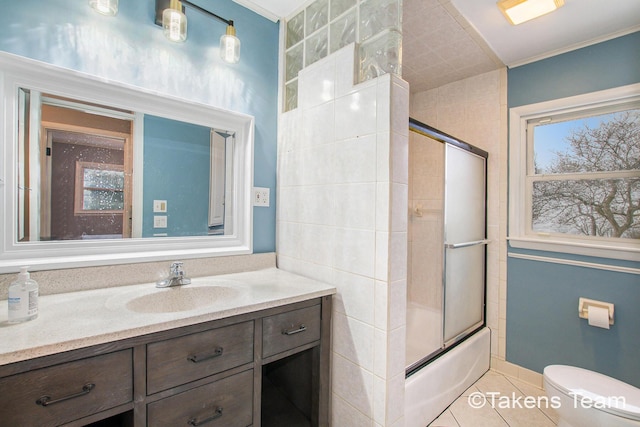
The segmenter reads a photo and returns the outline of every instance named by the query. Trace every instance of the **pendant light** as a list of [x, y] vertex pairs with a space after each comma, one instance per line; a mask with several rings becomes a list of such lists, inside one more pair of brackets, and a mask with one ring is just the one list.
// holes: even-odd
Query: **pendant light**
[[178, 0], [171, 0], [169, 7], [164, 10], [162, 14], [162, 24], [165, 37], [170, 40], [176, 42], [184, 42], [187, 37], [187, 17], [182, 11], [182, 3]]
[[189, 0], [156, 0], [156, 14], [155, 23], [162, 26], [166, 37], [171, 41], [180, 42], [184, 42], [187, 37], [187, 18], [183, 12], [183, 8], [192, 8], [208, 16], [226, 24], [226, 33], [220, 37], [220, 57], [225, 61], [229, 63], [235, 63], [239, 62], [241, 41], [237, 38], [233, 20], [228, 20], [217, 15], [199, 6], [194, 4]]
[[241, 44], [240, 40], [236, 37], [236, 33], [235, 28], [233, 25], [233, 21], [229, 21], [229, 23], [226, 30], [226, 34], [222, 35], [220, 39], [220, 55], [223, 60], [229, 63], [236, 63], [239, 61]]

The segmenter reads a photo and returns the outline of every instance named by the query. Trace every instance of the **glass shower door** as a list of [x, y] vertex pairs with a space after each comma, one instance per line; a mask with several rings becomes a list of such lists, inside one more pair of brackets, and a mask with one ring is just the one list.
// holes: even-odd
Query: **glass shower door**
[[410, 375], [484, 325], [486, 233], [486, 152], [419, 122], [411, 119], [409, 141], [409, 221], [408, 244], [406, 371]]
[[445, 278], [444, 301], [444, 343], [446, 347], [454, 343], [484, 323], [485, 262], [486, 250], [486, 178], [486, 158], [450, 144], [446, 144], [445, 153], [445, 215], [444, 223], [445, 253], [444, 260]]

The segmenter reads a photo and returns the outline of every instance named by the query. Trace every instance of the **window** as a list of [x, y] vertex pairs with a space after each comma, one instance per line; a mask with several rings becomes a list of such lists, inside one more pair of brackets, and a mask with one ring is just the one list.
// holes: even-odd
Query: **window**
[[626, 259], [637, 257], [640, 250], [640, 92], [637, 84], [630, 87], [511, 109], [511, 131], [510, 240], [512, 246]]
[[76, 166], [75, 199], [75, 214], [99, 214], [122, 213], [124, 210], [124, 169], [123, 165], [96, 163], [77, 161]]

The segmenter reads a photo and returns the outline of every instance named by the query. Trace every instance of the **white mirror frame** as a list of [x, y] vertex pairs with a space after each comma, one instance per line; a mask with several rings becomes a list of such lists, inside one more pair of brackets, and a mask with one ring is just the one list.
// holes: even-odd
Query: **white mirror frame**
[[[3, 213], [0, 219], [0, 273], [17, 272], [20, 266], [27, 265], [33, 270], [41, 270], [221, 256], [252, 253], [253, 211], [251, 201], [251, 191], [253, 182], [254, 122], [253, 116], [225, 110], [175, 97], [159, 94], [137, 87], [107, 81], [87, 74], [0, 52], [0, 116], [3, 124], [0, 139], [0, 205]], [[16, 229], [18, 221], [17, 182], [18, 88], [26, 88], [86, 101], [196, 124], [235, 133], [235, 141], [233, 178], [237, 190], [230, 196], [233, 203], [232, 234], [221, 236], [134, 238], [124, 240], [76, 241], [16, 242]], [[141, 129], [135, 129], [137, 139], [142, 136]]]

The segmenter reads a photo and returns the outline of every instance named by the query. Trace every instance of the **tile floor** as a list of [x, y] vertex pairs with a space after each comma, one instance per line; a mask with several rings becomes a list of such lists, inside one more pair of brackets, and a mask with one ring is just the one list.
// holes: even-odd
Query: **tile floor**
[[427, 427], [554, 427], [557, 423], [557, 415], [553, 408], [548, 408], [545, 392], [541, 389], [517, 379], [500, 374], [494, 371], [490, 370], [473, 385], [468, 389], [437, 418]]

